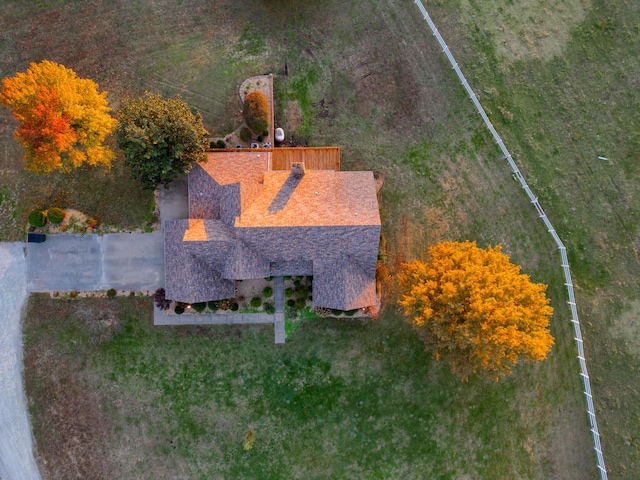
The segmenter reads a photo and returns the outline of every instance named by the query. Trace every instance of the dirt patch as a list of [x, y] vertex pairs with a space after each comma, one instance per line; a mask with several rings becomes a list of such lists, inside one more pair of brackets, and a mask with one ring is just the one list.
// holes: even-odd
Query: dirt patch
[[292, 133], [298, 130], [302, 125], [304, 121], [303, 112], [298, 101], [296, 100], [289, 101], [285, 110], [284, 109], [285, 125], [285, 132], [290, 132]]
[[31, 397], [42, 410], [34, 420], [34, 429], [40, 432], [36, 434], [38, 458], [42, 471], [50, 473], [44, 477], [54, 480], [79, 479], [97, 479], [106, 478], [107, 465], [106, 448], [110, 427], [99, 406], [100, 399], [95, 390], [84, 386], [80, 367], [72, 360], [68, 360], [53, 354], [49, 348], [41, 344], [25, 351], [25, 367], [27, 382], [37, 386]]
[[[262, 297], [263, 288], [270, 287], [273, 289], [273, 281], [269, 281], [262, 279], [251, 279], [236, 282], [236, 298], [239, 304], [244, 304], [248, 306], [252, 298], [257, 297]], [[273, 296], [264, 300], [273, 302]]]
[[522, 0], [514, 3], [482, 1], [472, 3], [468, 0], [464, 0], [462, 4], [469, 23], [483, 22], [492, 26], [491, 30], [495, 39], [496, 50], [498, 54], [512, 60], [524, 60], [537, 59], [548, 60], [562, 53], [570, 38], [570, 30], [582, 21], [591, 3], [591, 0]]
[[612, 336], [623, 341], [630, 353], [640, 358], [640, 299], [628, 304], [628, 308], [622, 311], [617, 317], [613, 319], [613, 325], [611, 329]]

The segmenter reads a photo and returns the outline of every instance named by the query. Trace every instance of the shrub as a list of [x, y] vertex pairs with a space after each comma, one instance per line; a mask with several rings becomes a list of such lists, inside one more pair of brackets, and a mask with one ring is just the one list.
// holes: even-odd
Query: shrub
[[327, 317], [331, 316], [332, 310], [325, 307], [320, 307], [316, 306], [313, 310], [321, 317]]
[[341, 310], [336, 309], [332, 309], [332, 313], [336, 316], [339, 316], [343, 314], [343, 311]]
[[227, 310], [231, 309], [231, 308], [235, 302], [235, 299], [221, 299], [223, 300], [219, 300], [215, 301], [215, 303], [220, 310]]
[[233, 311], [237, 311], [239, 308], [239, 304], [234, 302], [231, 306], [230, 310]]
[[41, 210], [34, 210], [29, 214], [28, 219], [29, 224], [34, 227], [39, 228], [44, 227], [47, 221], [46, 217]]
[[299, 279], [295, 279], [294, 282], [294, 286], [298, 287], [299, 286], [301, 285], [301, 281]]
[[57, 225], [61, 223], [64, 219], [66, 214], [65, 210], [55, 207], [50, 207], [47, 212], [47, 219], [52, 223]]
[[306, 306], [306, 299], [305, 299], [300, 298], [295, 301], [295, 308], [299, 310], [303, 310]]
[[180, 315], [184, 313], [184, 307], [181, 305], [176, 305], [174, 311], [176, 314]]
[[262, 299], [259, 297], [253, 297], [250, 302], [250, 305], [255, 308], [259, 308], [262, 304]]
[[305, 301], [307, 297], [309, 292], [307, 287], [303, 286], [300, 286], [295, 289], [295, 294], [296, 298], [301, 299], [305, 299]]
[[271, 277], [265, 277], [264, 280], [268, 282], [272, 281], [273, 279], [273, 277], [269, 276]]
[[209, 144], [209, 148], [216, 148], [217, 144], [216, 142], [212, 141], [210, 141]]
[[78, 296], [78, 292], [76, 291], [73, 291], [69, 292], [70, 297], [72, 298], [76, 298]]
[[254, 444], [256, 438], [256, 434], [254, 429], [250, 429], [245, 436], [243, 443], [243, 447], [245, 451], [251, 450]]
[[285, 275], [284, 280], [291, 280], [291, 276], [286, 276]]
[[267, 136], [268, 138], [269, 132], [268, 130], [267, 130], [265, 130], [262, 132], [262, 136], [266, 138]]
[[257, 140], [258, 142], [262, 142], [263, 141], [263, 137], [262, 135], [258, 135]]
[[296, 306], [295, 305], [295, 300], [291, 299], [287, 300], [287, 306], [292, 307]]
[[275, 313], [275, 309], [274, 305], [270, 302], [268, 302], [264, 304], [264, 309], [267, 314], [273, 314]]
[[198, 313], [203, 312], [206, 307], [206, 302], [200, 302], [192, 304], [193, 309]]
[[226, 148], [226, 142], [223, 140], [218, 140], [216, 143], [216, 147], [220, 149], [222, 149]]
[[355, 309], [347, 311], [344, 313], [348, 316], [352, 316], [356, 314], [358, 310], [359, 309]]
[[247, 127], [243, 127], [240, 131], [239, 137], [240, 136], [241, 141], [247, 142], [251, 140], [252, 136], [251, 130]]
[[292, 297], [293, 293], [293, 289], [289, 288], [286, 288], [284, 292], [285, 297], [288, 298]]
[[270, 287], [265, 287], [262, 292], [262, 294], [264, 297], [265, 298], [270, 298], [273, 294], [273, 289]]
[[170, 308], [171, 302], [165, 298], [165, 288], [158, 288], [153, 295], [153, 297], [155, 304], [160, 310], [165, 311]]
[[245, 99], [243, 111], [243, 116], [248, 127], [255, 132], [261, 132], [267, 129], [268, 125], [269, 107], [267, 98], [261, 91], [253, 91], [246, 96]]
[[117, 291], [115, 289], [111, 288], [107, 291], [107, 296], [108, 298], [112, 298], [116, 297], [117, 293]]
[[208, 308], [214, 312], [218, 310], [218, 307], [215, 301], [209, 301], [208, 304]]
[[97, 226], [98, 222], [98, 220], [94, 218], [91, 218], [87, 220], [87, 226], [90, 228], [94, 228]]

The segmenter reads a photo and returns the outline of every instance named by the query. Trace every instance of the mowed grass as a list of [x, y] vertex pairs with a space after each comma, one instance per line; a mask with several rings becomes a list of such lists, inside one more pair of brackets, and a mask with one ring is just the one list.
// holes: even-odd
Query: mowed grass
[[[80, 475], [110, 478], [236, 478], [240, 479], [323, 478], [550, 478], [549, 466], [536, 461], [540, 451], [536, 421], [517, 403], [519, 377], [541, 382], [541, 372], [534, 368], [517, 368], [517, 377], [499, 383], [475, 379], [465, 384], [431, 362], [415, 332], [402, 321], [350, 322], [323, 319], [305, 320], [285, 346], [273, 345], [273, 328], [215, 327], [153, 328], [149, 298], [69, 301], [56, 300], [44, 295], [31, 296], [25, 326], [25, 350], [26, 378], [40, 461], [46, 461], [55, 479]], [[245, 452], [242, 443], [248, 429], [256, 430], [254, 448]], [[563, 400], [556, 394], [549, 399], [532, 397], [525, 406], [539, 411], [538, 401]], [[76, 437], [88, 439], [81, 448], [77, 447]]]
[[432, 11], [446, 39], [452, 43], [471, 83], [525, 174], [567, 247], [574, 276], [588, 363], [606, 463], [611, 477], [635, 479], [640, 468], [640, 409], [639, 354], [640, 318], [638, 314], [640, 226], [640, 198], [637, 194], [640, 177], [640, 92], [637, 81], [640, 76], [640, 6], [637, 1], [615, 1], [520, 2], [516, 4], [497, 2], [437, 2]]
[[[21, 68], [40, 55], [62, 62], [106, 87], [115, 106], [122, 95], [148, 90], [181, 95], [203, 114], [208, 130], [219, 136], [237, 127], [240, 106], [236, 91], [242, 78], [271, 71], [276, 75], [276, 122], [300, 143], [341, 145], [343, 169], [374, 169], [385, 181], [380, 195], [383, 236], [381, 256], [391, 274], [382, 285], [386, 308], [377, 321], [365, 324], [305, 319], [284, 347], [274, 347], [271, 329], [151, 329], [147, 303], [72, 304], [121, 323], [122, 332], [99, 346], [84, 333], [82, 316], [39, 298], [32, 301], [27, 328], [62, 329], [70, 347], [55, 347], [55, 335], [33, 337], [33, 346], [52, 342], [50, 364], [77, 365], [73, 379], [84, 382], [67, 397], [70, 411], [99, 398], [100, 410], [86, 414], [96, 425], [46, 416], [52, 395], [37, 396], [37, 386], [66, 372], [63, 366], [47, 371], [28, 385], [40, 455], [72, 467], [63, 453], [41, 447], [49, 436], [39, 425], [93, 431], [87, 445], [110, 445], [108, 456], [98, 447], [85, 456], [88, 468], [124, 478], [161, 472], [173, 477], [260, 478], [252, 468], [270, 478], [576, 478], [595, 478], [597, 474], [557, 249], [513, 177], [412, 2], [302, 1], [146, 2], [139, 0], [115, 7], [112, 2], [42, 4], [39, 9], [11, 1], [1, 10], [6, 39], [1, 50]], [[634, 298], [630, 234], [608, 251], [607, 229], [605, 202], [617, 189], [603, 182], [605, 164], [583, 164], [581, 151], [614, 146], [617, 133], [632, 152], [634, 130], [607, 123], [606, 145], [585, 144], [600, 118], [592, 100], [612, 83], [597, 87], [580, 61], [583, 47], [595, 62], [605, 60], [593, 15], [612, 10], [621, 18], [622, 1], [599, 6], [596, 13], [547, 1], [557, 15], [552, 26], [528, 25], [528, 19], [493, 2], [432, 2], [429, 7], [470, 80], [571, 251], [597, 403], [607, 458], [619, 459], [616, 474], [633, 473], [638, 447], [632, 423], [638, 419], [625, 336], [612, 336], [614, 314], [624, 314], [624, 332], [634, 332], [635, 324], [622, 299]], [[394, 279], [402, 261], [426, 257], [428, 246], [446, 238], [476, 240], [481, 246], [499, 244], [536, 281], [550, 284], [549, 295], [556, 310], [551, 325], [556, 344], [547, 362], [517, 367], [514, 376], [497, 383], [474, 379], [467, 385], [451, 377], [444, 366], [433, 365], [393, 304], [398, 295]], [[507, 58], [487, 25], [520, 26], [520, 37], [558, 30], [570, 15], [561, 45], [546, 43], [529, 55], [526, 41]], [[633, 205], [633, 163], [615, 160], [615, 176], [628, 204]], [[633, 124], [634, 93], [624, 88], [614, 100]], [[626, 274], [622, 285], [604, 274], [617, 247], [623, 254], [616, 265]], [[635, 32], [627, 26], [624, 42], [615, 28], [609, 32], [632, 70], [636, 64], [623, 47]], [[241, 442], [250, 427], [258, 432], [254, 449], [245, 454]], [[68, 28], [84, 18], [94, 18], [90, 28]], [[528, 2], [523, 12], [536, 12], [536, 2]], [[625, 425], [622, 414], [631, 410], [633, 419]], [[599, 80], [614, 74], [600, 67]], [[47, 31], [29, 29], [36, 23], [51, 29]], [[41, 364], [27, 362], [27, 374]], [[629, 152], [612, 158], [634, 158]]]

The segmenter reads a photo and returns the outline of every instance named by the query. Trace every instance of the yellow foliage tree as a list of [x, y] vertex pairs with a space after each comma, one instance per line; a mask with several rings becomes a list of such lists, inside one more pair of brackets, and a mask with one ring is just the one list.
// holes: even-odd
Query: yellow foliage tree
[[68, 171], [84, 163], [109, 167], [114, 155], [111, 150], [103, 145], [105, 137], [113, 131], [117, 122], [109, 115], [110, 109], [106, 100], [106, 92], [99, 92], [97, 84], [90, 80], [78, 78], [74, 71], [54, 62], [44, 60], [39, 63], [31, 63], [26, 72], [19, 72], [13, 77], [3, 79], [0, 94], [0, 104], [12, 110], [15, 119], [21, 123], [15, 132], [15, 137], [25, 148], [26, 169], [41, 173], [48, 173], [54, 170]]
[[501, 376], [512, 373], [512, 367], [520, 360], [544, 360], [554, 342], [549, 332], [549, 320], [553, 311], [545, 295], [546, 285], [532, 283], [528, 276], [520, 273], [521, 268], [511, 263], [499, 246], [485, 250], [476, 246], [475, 242], [461, 242], [446, 241], [428, 249], [431, 258], [428, 263], [416, 261], [404, 265], [398, 278], [404, 295], [398, 303], [404, 308], [405, 314], [417, 330], [435, 359], [449, 363], [454, 371], [466, 381], [470, 375], [483, 373], [497, 380]]

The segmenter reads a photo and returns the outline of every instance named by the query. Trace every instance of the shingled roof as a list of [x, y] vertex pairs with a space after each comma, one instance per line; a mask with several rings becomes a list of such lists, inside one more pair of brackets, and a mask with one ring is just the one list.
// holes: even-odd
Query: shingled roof
[[189, 210], [191, 219], [165, 223], [166, 297], [174, 300], [192, 302], [234, 297], [234, 280], [280, 275], [314, 275], [313, 296], [315, 305], [345, 310], [375, 305], [375, 275], [380, 229], [380, 221], [374, 181], [372, 172], [307, 171], [300, 175], [287, 171], [270, 171], [270, 152], [210, 152], [208, 162], [194, 167], [189, 179]]

